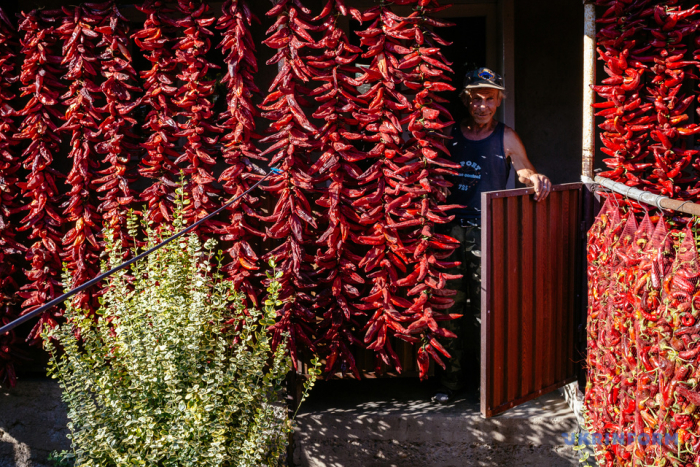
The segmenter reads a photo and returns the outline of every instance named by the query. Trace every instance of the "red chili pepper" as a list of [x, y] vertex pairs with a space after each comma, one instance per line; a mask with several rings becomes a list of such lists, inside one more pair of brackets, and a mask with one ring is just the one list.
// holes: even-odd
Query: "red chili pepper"
[[427, 351], [422, 347], [418, 349], [417, 360], [420, 379], [426, 379], [428, 374], [429, 368], [429, 355]]
[[[242, 0], [227, 0], [222, 7], [223, 15], [218, 19], [216, 28], [223, 31], [223, 40], [219, 46], [225, 54], [226, 74], [223, 80], [227, 89], [227, 108], [221, 117], [219, 127], [223, 130], [221, 139], [223, 156], [227, 166], [218, 179], [228, 196], [238, 196], [254, 184], [264, 171], [253, 162], [260, 157], [253, 141], [259, 137], [255, 133], [255, 118], [258, 113], [252, 102], [254, 94], [260, 92], [253, 79], [258, 69], [255, 44], [250, 31], [253, 22], [259, 22]], [[228, 215], [229, 221], [220, 226], [221, 237], [232, 244], [226, 251], [232, 260], [222, 268], [238, 289], [245, 292], [252, 304], [257, 305], [259, 292], [252, 280], [254, 272], [260, 268], [258, 256], [251, 246], [255, 237], [263, 237], [264, 233], [256, 227], [256, 220], [253, 214], [260, 206], [259, 198], [248, 196], [230, 207]], [[336, 356], [341, 352], [337, 348]]]
[[146, 155], [142, 160], [138, 170], [140, 175], [152, 180], [152, 184], [141, 193], [141, 199], [147, 203], [149, 218], [156, 226], [172, 219], [173, 200], [178, 170], [173, 161], [181, 155], [175, 150], [177, 139], [175, 133], [179, 130], [175, 121], [176, 109], [173, 101], [176, 91], [176, 71], [177, 63], [173, 48], [175, 40], [175, 24], [172, 15], [174, 10], [158, 0], [147, 0], [136, 8], [147, 16], [143, 28], [131, 35], [135, 43], [143, 52], [146, 58], [151, 64], [150, 70], [140, 72], [141, 77], [144, 81], [144, 94], [142, 102], [148, 110], [144, 129], [147, 140], [141, 146], [146, 149]]
[[[62, 256], [73, 279], [71, 286], [75, 287], [95, 277], [99, 272], [98, 264], [100, 251], [97, 238], [100, 230], [100, 221], [96, 207], [95, 195], [90, 189], [94, 182], [99, 164], [96, 159], [96, 145], [92, 136], [98, 132], [103, 113], [96, 105], [99, 87], [94, 79], [98, 71], [91, 64], [97, 60], [96, 39], [102, 36], [93, 29], [101, 25], [107, 14], [106, 10], [97, 11], [82, 7], [64, 7], [65, 18], [55, 32], [63, 42], [63, 55], [62, 64], [66, 64], [68, 71], [64, 77], [71, 81], [69, 89], [62, 97], [65, 108], [65, 123], [58, 129], [71, 133], [71, 145], [69, 156], [73, 161], [73, 166], [66, 179], [70, 189], [68, 200], [63, 203], [65, 219], [70, 228], [62, 240], [64, 249]], [[73, 305], [87, 313], [92, 313], [98, 308], [97, 295], [84, 291], [74, 297]]]
[[[260, 156], [271, 154], [269, 165], [278, 165], [282, 173], [270, 178], [270, 185], [265, 189], [272, 193], [276, 203], [273, 213], [260, 219], [273, 225], [266, 228], [266, 236], [278, 240], [281, 244], [262, 259], [275, 258], [282, 274], [280, 281], [283, 286], [280, 294], [284, 297], [295, 296], [295, 300], [284, 307], [279, 320], [273, 328], [273, 345], [279, 343], [284, 332], [295, 326], [298, 331], [289, 335], [293, 345], [288, 345], [295, 367], [297, 363], [297, 346], [304, 341], [311, 350], [316, 351], [315, 343], [307, 344], [318, 336], [311, 335], [314, 330], [302, 323], [315, 323], [316, 317], [311, 310], [313, 299], [305, 292], [317, 286], [313, 277], [312, 257], [307, 251], [311, 244], [312, 233], [317, 231], [316, 215], [307, 199], [315, 190], [314, 181], [310, 174], [310, 164], [309, 153], [319, 145], [313, 140], [317, 130], [306, 117], [300, 103], [305, 103], [305, 83], [312, 77], [310, 69], [304, 62], [310, 54], [309, 49], [316, 46], [308, 33], [310, 20], [309, 11], [297, 1], [281, 0], [266, 15], [276, 17], [275, 27], [268, 30], [269, 37], [263, 43], [278, 51], [269, 63], [279, 63], [277, 75], [269, 89], [269, 93], [260, 107], [263, 111], [262, 116], [273, 121], [285, 121], [284, 126], [268, 129], [270, 135], [260, 140], [262, 144], [273, 143], [269, 148], [261, 152]], [[340, 354], [344, 362], [348, 361], [347, 354]]]
[[[59, 96], [65, 90], [59, 80], [61, 53], [55, 28], [55, 12], [44, 10], [34, 10], [28, 13], [22, 13], [19, 30], [23, 34], [21, 54], [25, 57], [20, 77], [24, 94], [32, 96], [20, 113], [23, 117], [16, 138], [21, 141], [26, 139], [27, 145], [22, 156], [22, 166], [27, 172], [25, 180], [17, 183], [28, 210], [17, 231], [28, 231], [33, 243], [28, 247], [26, 256], [29, 266], [25, 271], [27, 281], [21, 288], [19, 295], [23, 299], [22, 308], [27, 312], [61, 295], [60, 278], [62, 267], [59, 246], [61, 242], [60, 230], [65, 221], [59, 211], [59, 193], [55, 182], [58, 172], [50, 166], [59, 149], [60, 138], [57, 133], [60, 111]], [[56, 324], [55, 318], [61, 315], [60, 309], [54, 309], [41, 317], [28, 336], [28, 341], [35, 344], [40, 341], [40, 334], [46, 325], [52, 326]]]
[[692, 315], [688, 314], [684, 314], [681, 318], [681, 322], [683, 323], [683, 326], [691, 326], [695, 323], [695, 319]]
[[101, 56], [106, 57], [101, 63], [101, 74], [105, 79], [99, 87], [105, 101], [104, 109], [108, 115], [98, 124], [103, 136], [95, 148], [96, 152], [103, 155], [102, 170], [96, 172], [102, 176], [92, 181], [93, 186], [101, 196], [97, 212], [101, 212], [104, 225], [111, 229], [116, 239], [120, 240], [123, 251], [128, 255], [130, 244], [126, 226], [127, 214], [136, 196], [130, 185], [137, 179], [135, 172], [135, 162], [141, 158], [142, 152], [138, 146], [134, 130], [135, 120], [127, 116], [140, 102], [137, 96], [142, 90], [132, 84], [136, 81], [136, 72], [131, 64], [132, 58], [129, 49], [128, 22], [112, 2], [108, 2], [107, 12], [102, 23], [94, 29], [103, 36], [97, 47], [104, 46]]
[[[12, 88], [17, 78], [16, 57], [15, 48], [19, 44], [15, 28], [0, 7], [0, 109], [4, 109], [0, 113], [0, 178], [3, 182], [0, 192], [0, 323], [8, 323], [18, 317], [15, 297], [19, 287], [17, 282], [20, 278], [20, 257], [26, 253], [26, 248], [17, 242], [15, 221], [11, 217], [19, 208], [18, 172], [21, 168], [21, 162], [15, 147], [18, 142], [15, 136], [17, 130], [14, 118], [16, 97]], [[13, 331], [8, 334], [0, 337], [0, 383], [14, 388], [16, 382], [14, 364], [21, 357], [16, 348], [19, 342], [19, 336]]]
[[[181, 15], [176, 24], [182, 33], [175, 45], [175, 62], [181, 67], [178, 76], [182, 83], [174, 93], [173, 100], [180, 120], [177, 124], [178, 130], [173, 136], [185, 139], [184, 150], [174, 163], [181, 165], [186, 182], [184, 189], [191, 201], [185, 208], [184, 216], [194, 222], [199, 220], [217, 208], [213, 198], [218, 195], [218, 190], [212, 185], [216, 180], [213, 174], [213, 168], [216, 163], [214, 156], [218, 151], [215, 147], [222, 129], [215, 127], [212, 96], [214, 91], [214, 82], [207, 79], [207, 73], [220, 67], [207, 60], [207, 55], [211, 47], [210, 37], [213, 33], [206, 27], [214, 23], [215, 19], [209, 12], [210, 8], [205, 1], [178, 0], [177, 9]], [[203, 227], [204, 232], [211, 232], [222, 224], [209, 220]]]

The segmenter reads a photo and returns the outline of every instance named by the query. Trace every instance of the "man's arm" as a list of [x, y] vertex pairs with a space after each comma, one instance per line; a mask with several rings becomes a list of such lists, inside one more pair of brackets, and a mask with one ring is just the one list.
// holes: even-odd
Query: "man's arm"
[[525, 148], [521, 140], [515, 131], [506, 126], [504, 136], [504, 148], [506, 153], [506, 157], [510, 158], [519, 178], [520, 182], [535, 188], [535, 200], [539, 201], [543, 200], [550, 194], [552, 183], [545, 175], [539, 174], [537, 172], [527, 156]]

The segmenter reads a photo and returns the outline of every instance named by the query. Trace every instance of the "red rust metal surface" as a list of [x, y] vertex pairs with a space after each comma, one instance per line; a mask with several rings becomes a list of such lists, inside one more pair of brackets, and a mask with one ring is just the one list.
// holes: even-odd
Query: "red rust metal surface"
[[580, 233], [582, 184], [557, 185], [545, 202], [533, 202], [533, 188], [483, 193], [482, 198], [482, 271], [481, 353], [481, 411], [483, 416], [491, 417], [576, 380], [575, 349], [575, 317], [580, 307], [577, 292], [580, 282]]

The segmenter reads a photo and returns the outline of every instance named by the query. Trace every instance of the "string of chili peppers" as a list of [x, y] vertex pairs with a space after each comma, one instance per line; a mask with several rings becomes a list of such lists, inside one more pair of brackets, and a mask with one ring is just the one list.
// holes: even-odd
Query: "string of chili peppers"
[[[28, 242], [33, 242], [28, 247], [26, 258], [30, 265], [25, 272], [27, 280], [21, 287], [19, 294], [22, 299], [23, 314], [59, 296], [62, 290], [60, 248], [62, 235], [60, 230], [65, 221], [60, 212], [58, 205], [61, 194], [55, 180], [62, 177], [51, 165], [59, 150], [60, 139], [57, 124], [63, 117], [59, 100], [63, 87], [58, 77], [62, 73], [60, 43], [55, 29], [64, 14], [59, 10], [34, 10], [28, 13], [22, 13], [18, 31], [24, 34], [21, 39], [21, 53], [24, 57], [20, 75], [22, 96], [32, 96], [18, 115], [23, 117], [16, 138], [23, 142], [22, 165], [26, 173], [23, 181], [17, 183], [24, 201], [24, 210], [29, 211], [19, 223], [18, 232], [28, 231]], [[63, 313], [57, 307], [41, 316], [26, 339], [33, 344], [40, 342], [40, 334], [46, 325], [53, 327], [57, 324], [55, 319]]]
[[362, 327], [357, 318], [365, 314], [352, 304], [361, 296], [365, 280], [359, 273], [357, 265], [361, 259], [356, 248], [349, 240], [350, 233], [359, 234], [363, 230], [352, 202], [364, 192], [358, 189], [355, 179], [362, 171], [358, 165], [366, 156], [353, 145], [361, 136], [353, 131], [358, 121], [351, 115], [368, 102], [359, 98], [357, 88], [363, 83], [355, 78], [363, 72], [354, 64], [362, 49], [352, 45], [340, 25], [342, 18], [351, 15], [358, 20], [360, 14], [356, 9], [348, 8], [342, 0], [329, 0], [315, 21], [321, 23], [318, 29], [323, 35], [318, 44], [320, 54], [306, 60], [314, 81], [324, 83], [310, 93], [320, 105], [312, 116], [325, 122], [317, 133], [321, 155], [309, 171], [320, 185], [321, 196], [315, 203], [323, 209], [318, 216], [322, 223], [316, 243], [321, 246], [315, 256], [320, 286], [314, 307], [321, 320], [317, 332], [326, 360], [325, 372], [329, 378], [338, 370], [344, 375], [349, 372], [361, 378], [351, 348], [364, 346], [354, 334]]
[[148, 136], [147, 141], [141, 145], [147, 150], [138, 170], [140, 175], [152, 180], [152, 184], [141, 193], [141, 199], [147, 203], [149, 219], [157, 225], [164, 221], [170, 221], [173, 208], [174, 192], [177, 185], [178, 170], [173, 161], [181, 156], [176, 150], [178, 126], [174, 119], [177, 112], [173, 100], [177, 91], [176, 82], [177, 62], [173, 49], [175, 41], [176, 22], [172, 17], [174, 10], [166, 0], [146, 0], [143, 5], [136, 7], [147, 16], [143, 28], [132, 35], [135, 43], [151, 63], [151, 69], [139, 73], [144, 82], [144, 94], [142, 102], [148, 109], [144, 130]]
[[109, 2], [106, 14], [100, 26], [95, 29], [102, 36], [97, 46], [101, 49], [100, 56], [101, 74], [104, 80], [99, 87], [106, 103], [101, 109], [107, 116], [98, 124], [103, 140], [95, 146], [96, 153], [103, 155], [102, 168], [97, 173], [102, 176], [93, 180], [93, 186], [101, 202], [96, 210], [102, 215], [104, 227], [110, 229], [115, 239], [119, 239], [124, 253], [128, 255], [127, 214], [137, 197], [130, 185], [137, 180], [136, 161], [141, 158], [143, 151], [138, 144], [138, 137], [133, 133], [137, 121], [132, 117], [135, 108], [140, 104], [141, 89], [137, 86], [137, 74], [133, 66], [131, 54], [128, 49], [129, 45], [129, 22], [120, 12], [114, 2]]
[[684, 60], [688, 47], [682, 40], [697, 30], [698, 22], [693, 20], [693, 16], [697, 16], [697, 6], [682, 11], [676, 0], [657, 3], [653, 8], [653, 21], [648, 29], [653, 39], [648, 44], [652, 46], [650, 53], [654, 60], [649, 70], [651, 80], [646, 89], [649, 97], [653, 102], [656, 113], [656, 121], [650, 135], [652, 144], [649, 145], [654, 159], [651, 174], [646, 178], [655, 184], [660, 194], [676, 198], [686, 198], [685, 188], [687, 183], [695, 181], [694, 177], [684, 177], [683, 170], [699, 152], [686, 147], [685, 136], [700, 132], [700, 126], [687, 127], [689, 117], [686, 112], [696, 97], [692, 93], [684, 94], [681, 87], [691, 79], [698, 79], [692, 72], [697, 62]]
[[269, 93], [261, 105], [262, 116], [272, 122], [266, 132], [271, 133], [259, 141], [263, 144], [272, 143], [267, 149], [261, 152], [261, 156], [270, 155], [269, 166], [277, 165], [283, 172], [270, 178], [269, 185], [263, 189], [271, 193], [276, 203], [272, 215], [259, 218], [273, 224], [266, 228], [266, 236], [277, 240], [279, 245], [263, 257], [265, 261], [273, 257], [277, 263], [281, 283], [280, 298], [284, 303], [279, 313], [278, 322], [269, 329], [273, 334], [273, 347], [280, 344], [284, 332], [289, 334], [287, 344], [296, 369], [299, 346], [303, 346], [315, 352], [317, 346], [313, 343], [315, 315], [311, 309], [313, 301], [310, 293], [317, 285], [313, 276], [313, 257], [306, 249], [314, 237], [313, 232], [318, 228], [314, 213], [309, 202], [309, 195], [315, 191], [314, 180], [309, 174], [310, 161], [309, 154], [317, 145], [314, 137], [318, 130], [307, 118], [301, 107], [311, 104], [306, 98], [312, 91], [305, 85], [310, 81], [311, 73], [306, 62], [309, 47], [316, 44], [308, 31], [312, 30], [310, 12], [299, 0], [277, 0], [267, 15], [275, 18], [275, 22], [267, 31], [268, 37], [263, 43], [277, 51], [267, 64], [279, 64], [279, 70], [269, 89]]
[[[639, 418], [635, 402], [637, 395], [635, 384], [638, 371], [638, 363], [631, 352], [638, 345], [631, 339], [636, 335], [631, 331], [638, 322], [629, 318], [635, 314], [635, 305], [628, 300], [626, 295], [627, 289], [626, 284], [636, 284], [642, 279], [637, 277], [636, 270], [628, 267], [628, 263], [634, 262], [644, 251], [643, 247], [647, 245], [652, 234], [651, 223], [647, 215], [640, 228], [637, 223], [635, 215], [629, 213], [616, 248], [616, 255], [611, 256], [612, 277], [618, 279], [613, 281], [607, 293], [611, 295], [612, 306], [608, 308], [610, 312], [605, 321], [607, 325], [604, 330], [607, 345], [620, 348], [622, 352], [616, 352], [607, 356], [616, 358], [617, 364], [616, 376], [606, 382], [612, 385], [607, 391], [608, 397], [607, 401], [613, 402], [608, 410], [611, 419], [621, 426], [631, 426]], [[627, 460], [630, 456], [629, 451], [614, 448], [618, 457]]]
[[646, 160], [650, 152], [648, 148], [649, 133], [653, 126], [654, 119], [652, 113], [653, 103], [646, 102], [643, 95], [645, 74], [648, 70], [648, 63], [654, 59], [644, 55], [652, 48], [647, 42], [646, 28], [651, 11], [648, 7], [651, 1], [635, 2], [631, 3], [618, 0], [601, 0], [596, 4], [609, 7], [597, 22], [603, 26], [597, 32], [598, 54], [605, 63], [605, 71], [608, 76], [601, 85], [592, 87], [604, 101], [593, 106], [599, 110], [595, 115], [605, 117], [605, 121], [599, 126], [602, 130], [601, 139], [603, 146], [600, 150], [611, 158], [602, 160], [609, 169], [600, 175], [631, 186], [648, 188], [645, 173], [651, 165]]
[[364, 51], [362, 58], [371, 60], [360, 80], [369, 88], [359, 98], [368, 103], [353, 114], [358, 123], [360, 133], [368, 149], [365, 154], [372, 165], [356, 178], [364, 192], [352, 205], [362, 211], [359, 222], [365, 229], [360, 235], [350, 232], [350, 241], [367, 251], [358, 266], [363, 269], [368, 282], [369, 291], [357, 300], [355, 306], [370, 316], [364, 328], [364, 343], [377, 354], [375, 372], [382, 373], [382, 364], [402, 370], [401, 363], [388, 338], [393, 335], [410, 343], [417, 343], [418, 339], [410, 335], [401, 323], [407, 319], [396, 307], [407, 309], [411, 302], [401, 295], [401, 276], [407, 274], [407, 266], [410, 262], [401, 239], [398, 235], [396, 223], [391, 216], [396, 210], [408, 206], [411, 198], [410, 194], [401, 194], [396, 182], [389, 174], [400, 174], [401, 166], [393, 160], [400, 155], [403, 142], [400, 115], [411, 110], [411, 104], [398, 88], [401, 82], [397, 72], [400, 59], [406, 52], [400, 43], [406, 39], [401, 33], [409, 27], [403, 18], [393, 13], [390, 7], [392, 2], [384, 2], [362, 12], [362, 21], [370, 24], [363, 30], [357, 32]]
[[[700, 161], [697, 157], [692, 160], [692, 165], [694, 169], [694, 184], [687, 189], [687, 196], [691, 199], [697, 200], [700, 195], [700, 180], [697, 179], [697, 176], [700, 172]], [[693, 55], [693, 59], [698, 63], [697, 65], [700, 69], [700, 35], [696, 34], [693, 45], [694, 46]], [[685, 135], [697, 135], [700, 130], [700, 125], [691, 124], [687, 127], [686, 132], [682, 133]], [[696, 105], [696, 113], [700, 114], [700, 107]], [[696, 94], [700, 100], [700, 95], [696, 89], [695, 95]], [[697, 136], [695, 136], [695, 141], [697, 146]]]
[[[359, 33], [362, 45], [368, 48], [363, 57], [373, 59], [362, 80], [372, 87], [362, 98], [372, 97], [370, 105], [356, 115], [367, 142], [375, 144], [367, 155], [377, 160], [358, 180], [367, 186], [367, 193], [354, 204], [366, 209], [360, 222], [368, 227], [364, 235], [353, 238], [358, 244], [373, 245], [361, 262], [372, 281], [372, 289], [357, 308], [373, 312], [366, 326], [365, 343], [378, 354], [377, 371], [382, 363], [400, 369], [399, 359], [387, 337], [392, 335], [413, 344], [421, 341], [411, 334], [421, 334], [425, 341], [419, 350], [418, 366], [421, 379], [427, 378], [430, 354], [437, 356], [436, 347], [445, 350], [435, 339], [433, 343], [424, 331], [429, 328], [435, 335], [455, 336], [448, 331], [439, 328], [432, 310], [427, 304], [429, 283], [438, 289], [438, 282], [431, 282], [424, 262], [417, 264], [421, 259], [427, 259], [426, 250], [430, 243], [431, 248], [452, 247], [438, 240], [430, 225], [422, 225], [425, 218], [437, 211], [427, 194], [444, 194], [436, 185], [435, 193], [427, 179], [430, 170], [422, 167], [422, 144], [428, 149], [444, 147], [434, 134], [431, 139], [411, 140], [408, 149], [415, 142], [421, 149], [404, 151], [405, 143], [402, 138], [402, 113], [412, 114], [414, 107], [398, 89], [408, 75], [401, 68], [418, 67], [420, 73], [433, 74], [431, 78], [422, 77], [414, 83], [414, 91], [425, 85], [426, 91], [415, 105], [420, 106], [428, 99], [439, 106], [430, 87], [434, 81], [437, 91], [448, 88], [437, 76], [436, 71], [447, 72], [449, 66], [433, 47], [422, 47], [435, 44], [435, 35], [430, 31], [427, 45], [425, 27], [429, 22], [439, 23], [428, 17], [436, 6], [430, 2], [420, 2], [416, 12], [408, 17], [401, 17], [392, 12], [388, 2], [364, 12], [361, 19], [372, 22], [367, 29]], [[433, 126], [438, 126], [439, 110], [434, 106], [427, 111]], [[427, 151], [430, 156], [430, 164], [450, 167], [450, 163]], [[410, 41], [419, 51], [404, 46], [402, 41]], [[415, 301], [407, 300], [411, 295], [420, 295]], [[439, 289], [444, 288], [444, 279], [439, 279]], [[417, 121], [409, 115], [403, 122]], [[396, 2], [402, 4], [412, 4], [417, 2]], [[414, 122], [412, 130], [419, 131]]]
[[[659, 386], [651, 383], [657, 378], [649, 362], [650, 352], [658, 351], [657, 341], [654, 335], [642, 332], [646, 323], [656, 321], [650, 312], [655, 312], [658, 305], [658, 294], [652, 289], [651, 294], [647, 291], [642, 292], [649, 282], [650, 278], [652, 287], [660, 285], [657, 267], [648, 274], [630, 267], [635, 263], [647, 264], [652, 260], [654, 251], [664, 234], [665, 224], [657, 221], [657, 229], [645, 214], [624, 260], [630, 270], [637, 272], [629, 276], [634, 285], [632, 290], [633, 294], [627, 301], [634, 309], [628, 316], [631, 321], [623, 342], [629, 342], [629, 348], [623, 350], [625, 359], [636, 371], [625, 379], [613, 377], [607, 393], [619, 391], [618, 384], [628, 387], [627, 394], [632, 395], [635, 402], [625, 406], [623, 412], [633, 416], [626, 426], [638, 433], [644, 433], [646, 421], [642, 417], [647, 413], [643, 411], [648, 399], [655, 398]], [[616, 449], [617, 457], [629, 462], [633, 459], [641, 459], [645, 457], [643, 445], [635, 441], [627, 450]], [[610, 252], [615, 256], [615, 249], [611, 248]], [[614, 398], [610, 395], [606, 402]], [[608, 349], [613, 354], [613, 348]], [[649, 321], [643, 320], [651, 317]]]
[[[18, 77], [15, 61], [16, 55], [14, 50], [19, 44], [15, 27], [0, 7], [0, 323], [7, 324], [18, 317], [16, 293], [18, 289], [19, 259], [26, 249], [16, 240], [16, 228], [13, 217], [19, 209], [18, 194], [18, 172], [21, 168], [21, 163], [15, 147], [18, 142], [15, 137], [17, 131], [13, 104], [16, 98], [12, 88]], [[0, 336], [0, 385], [6, 384], [13, 388], [16, 382], [14, 363], [23, 356], [17, 346], [21, 339], [14, 331], [5, 336]]]
[[[180, 66], [180, 72], [176, 77], [183, 83], [175, 93], [173, 102], [178, 110], [177, 114], [183, 121], [178, 124], [179, 130], [174, 136], [185, 139], [183, 154], [174, 161], [182, 166], [186, 182], [184, 189], [190, 202], [185, 208], [184, 217], [194, 222], [204, 217], [217, 208], [218, 190], [212, 184], [217, 181], [211, 170], [216, 163], [214, 155], [218, 152], [215, 148], [221, 130], [215, 126], [212, 97], [216, 80], [207, 78], [207, 73], [220, 67], [209, 62], [206, 56], [211, 48], [210, 36], [214, 35], [207, 27], [213, 25], [217, 19], [208, 12], [210, 8], [206, 1], [178, 0], [178, 11], [184, 16], [176, 22], [182, 34], [175, 46], [176, 61]], [[211, 230], [212, 223], [204, 224], [205, 230]]]
[[[586, 393], [586, 402], [589, 413], [590, 429], [597, 433], [605, 433], [610, 431], [610, 427], [616, 426], [614, 409], [617, 405], [617, 396], [614, 389], [620, 382], [622, 377], [617, 370], [623, 365], [622, 352], [612, 352], [612, 345], [618, 340], [618, 329], [613, 329], [612, 325], [618, 326], [618, 322], [613, 320], [612, 302], [616, 280], [615, 274], [617, 257], [614, 252], [614, 245], [619, 240], [626, 225], [626, 219], [620, 217], [618, 210], [608, 210], [606, 206], [599, 216], [600, 222], [596, 223], [589, 233], [588, 254], [589, 258], [589, 303], [596, 304], [589, 314], [588, 323], [589, 342], [588, 357], [589, 378]], [[607, 461], [611, 461], [613, 453], [608, 451], [605, 455]], [[636, 374], [636, 360], [634, 364]]]
[[[102, 36], [94, 30], [102, 23], [107, 10], [97, 10], [83, 6], [63, 7], [62, 23], [56, 31], [63, 44], [63, 58], [61, 64], [68, 70], [63, 78], [70, 81], [69, 90], [61, 96], [65, 109], [65, 123], [58, 129], [71, 135], [69, 158], [74, 161], [66, 182], [70, 188], [67, 199], [60, 207], [64, 209], [65, 221], [70, 228], [63, 238], [63, 259], [72, 277], [71, 288], [94, 278], [99, 272], [99, 247], [97, 235], [101, 229], [101, 220], [94, 205], [94, 193], [90, 188], [100, 163], [96, 155], [95, 146], [102, 138], [98, 128], [102, 118], [102, 112], [96, 104], [100, 89], [97, 79], [100, 69], [97, 63], [98, 57], [96, 46]], [[97, 308], [96, 295], [83, 291], [73, 299], [73, 305], [90, 313]], [[95, 6], [102, 9], [108, 5], [104, 4]]]
[[700, 129], [696, 124], [688, 124], [689, 116], [687, 112], [695, 97], [683, 93], [683, 85], [696, 77], [692, 71], [697, 62], [685, 60], [687, 49], [684, 39], [697, 30], [698, 21], [694, 19], [698, 12], [696, 6], [683, 11], [677, 0], [624, 2], [619, 0], [600, 0], [597, 4], [608, 8], [598, 22], [603, 25], [597, 33], [600, 57], [605, 63], [605, 71], [610, 76], [602, 81], [602, 85], [593, 87], [605, 101], [594, 105], [600, 111], [595, 115], [607, 118], [601, 127], [602, 151], [612, 158], [602, 160], [611, 170], [600, 174], [608, 178], [675, 198], [688, 199], [700, 193], [700, 186], [694, 186], [695, 180], [683, 171], [698, 153], [687, 147], [686, 137], [699, 133]]
[[455, 175], [459, 165], [446, 159], [450, 154], [444, 143], [446, 136], [443, 130], [454, 123], [449, 112], [442, 104], [448, 101], [438, 95], [442, 91], [450, 91], [455, 89], [449, 82], [450, 64], [440, 52], [440, 46], [447, 43], [434, 32], [434, 28], [452, 26], [431, 16], [446, 8], [434, 0], [421, 2], [407, 20], [413, 25], [403, 34], [412, 38], [410, 52], [400, 61], [398, 74], [411, 93], [415, 93], [412, 111], [403, 120], [411, 134], [402, 155], [393, 160], [405, 166], [401, 174], [392, 177], [401, 190], [413, 195], [410, 206], [400, 212], [398, 221], [404, 225], [405, 237], [411, 240], [404, 243], [417, 267], [407, 276], [405, 286], [410, 288], [407, 294], [414, 301], [405, 312], [409, 318], [407, 332], [420, 336], [421, 342], [418, 357], [421, 378], [427, 378], [427, 364], [430, 358], [445, 369], [443, 359], [451, 357], [436, 337], [457, 337], [451, 332], [438, 326], [437, 322], [454, 319], [462, 316], [444, 313], [455, 303], [452, 298], [458, 291], [447, 287], [447, 281], [459, 279], [463, 276], [441, 271], [458, 265], [445, 261], [460, 246], [457, 239], [435, 232], [435, 225], [449, 223], [455, 217], [445, 214], [452, 207], [445, 204], [451, 183], [445, 180], [445, 175]]
[[[259, 137], [255, 132], [255, 118], [258, 113], [252, 101], [255, 94], [259, 93], [254, 77], [258, 70], [255, 45], [250, 30], [252, 22], [260, 22], [252, 13], [246, 3], [240, 0], [227, 0], [222, 7], [223, 15], [219, 18], [216, 28], [222, 30], [224, 37], [220, 45], [225, 55], [224, 61], [227, 66], [227, 71], [222, 81], [227, 87], [227, 107], [221, 118], [219, 126], [224, 132], [221, 138], [223, 157], [227, 166], [220, 176], [219, 181], [228, 196], [238, 196], [248, 190], [265, 172], [252, 161], [262, 159], [253, 142]], [[232, 260], [222, 268], [238, 289], [245, 292], [253, 305], [258, 303], [259, 288], [252, 282], [254, 272], [260, 269], [258, 256], [251, 243], [255, 237], [263, 237], [264, 233], [258, 230], [253, 213], [260, 207], [260, 199], [252, 193], [230, 207], [227, 220], [220, 228], [221, 240], [233, 243], [225, 252]]]

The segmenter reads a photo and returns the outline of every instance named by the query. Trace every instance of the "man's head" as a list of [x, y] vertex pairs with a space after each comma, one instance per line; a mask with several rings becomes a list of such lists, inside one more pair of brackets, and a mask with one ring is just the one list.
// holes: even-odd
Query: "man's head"
[[498, 108], [501, 105], [505, 90], [502, 78], [497, 74], [486, 68], [481, 68], [468, 73], [465, 78], [464, 87], [461, 97], [464, 104], [468, 109], [471, 116], [476, 124], [482, 125], [489, 123], [493, 119]]

